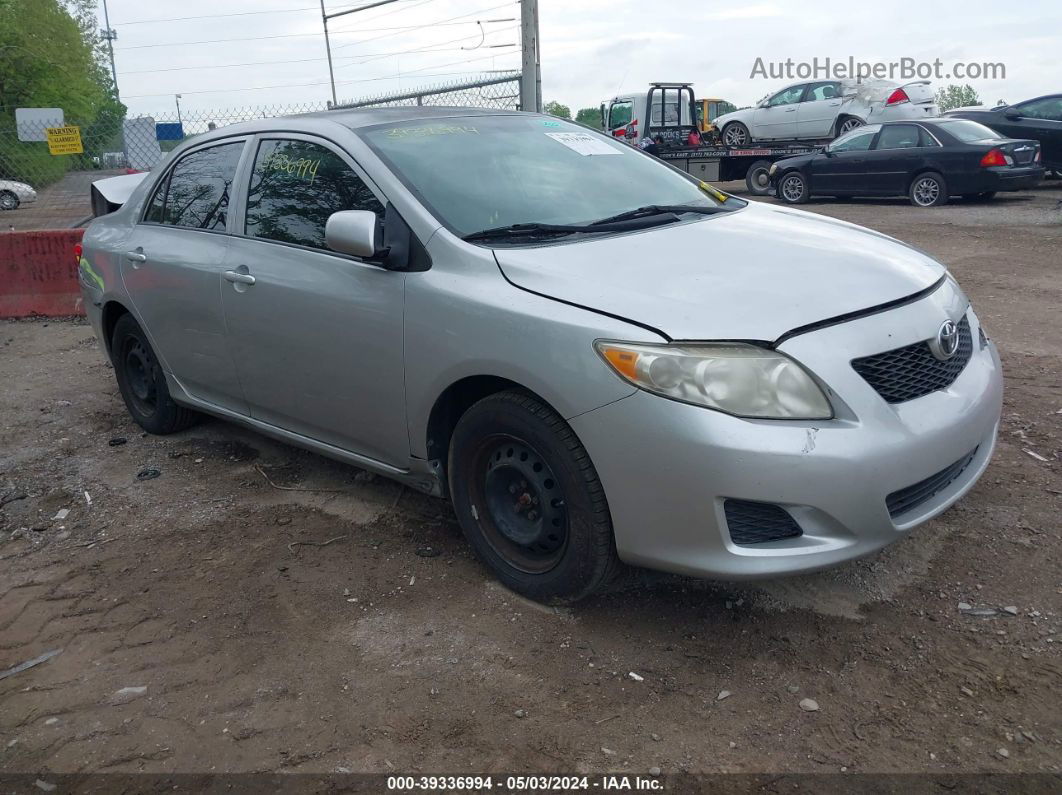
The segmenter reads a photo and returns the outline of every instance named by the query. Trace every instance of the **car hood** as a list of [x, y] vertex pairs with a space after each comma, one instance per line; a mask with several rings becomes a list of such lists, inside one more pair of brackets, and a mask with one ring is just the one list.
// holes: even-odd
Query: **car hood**
[[529, 248], [498, 248], [494, 253], [504, 276], [516, 286], [538, 294], [649, 326], [674, 340], [774, 340], [793, 329], [904, 298], [935, 284], [946, 269], [927, 255], [882, 234], [841, 221], [796, 210], [754, 203], [743, 209], [690, 222], [654, 228], [630, 234]]

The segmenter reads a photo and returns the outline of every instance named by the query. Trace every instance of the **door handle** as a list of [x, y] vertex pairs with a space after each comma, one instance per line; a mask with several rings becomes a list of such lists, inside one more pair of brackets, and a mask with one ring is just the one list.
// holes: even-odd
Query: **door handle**
[[840, 106], [842, 103], [839, 101], [835, 101], [837, 102], [833, 102], [829, 103], [831, 107], [832, 106]]
[[242, 273], [237, 271], [229, 270], [224, 272], [224, 277], [227, 281], [238, 284], [250, 285], [254, 285], [256, 281], [255, 277], [247, 273]]
[[794, 112], [798, 109], [794, 108], [787, 108], [785, 112]]
[[134, 263], [146, 263], [147, 257], [143, 252], [142, 248], [138, 248], [138, 249], [126, 252], [126, 259]]

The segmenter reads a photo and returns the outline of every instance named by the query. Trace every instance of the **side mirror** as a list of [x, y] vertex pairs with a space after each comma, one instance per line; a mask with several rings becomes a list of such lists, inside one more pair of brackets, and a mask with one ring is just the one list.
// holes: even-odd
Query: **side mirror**
[[823, 154], [828, 157], [834, 156], [834, 152], [828, 144], [823, 150]]
[[329, 216], [325, 230], [326, 244], [334, 251], [362, 258], [372, 258], [378, 254], [377, 239], [378, 220], [375, 213], [363, 210], [347, 210], [336, 212]]
[[1006, 109], [1004, 113], [1005, 118], [1012, 120], [1017, 120], [1022, 118], [1021, 113], [1014, 109]]

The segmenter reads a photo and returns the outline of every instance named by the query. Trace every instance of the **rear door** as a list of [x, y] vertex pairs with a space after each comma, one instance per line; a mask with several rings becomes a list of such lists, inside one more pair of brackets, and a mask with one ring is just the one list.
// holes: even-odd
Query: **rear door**
[[405, 419], [403, 342], [404, 274], [387, 270], [352, 257], [331, 252], [325, 245], [325, 222], [334, 211], [349, 209], [369, 210], [383, 216], [383, 197], [353, 160], [334, 144], [311, 136], [284, 133], [256, 138], [240, 183], [246, 187], [236, 234], [228, 254], [221, 288], [231, 347], [253, 418], [304, 436], [402, 468], [408, 464], [409, 445]]
[[840, 82], [828, 81], [808, 84], [807, 89], [797, 109], [797, 138], [827, 138], [832, 131], [842, 103]]
[[221, 271], [229, 243], [230, 201], [237, 170], [247, 142], [247, 137], [222, 140], [193, 149], [180, 157], [154, 188], [143, 215], [120, 253], [124, 284], [164, 369], [180, 382], [191, 396], [244, 415], [248, 412], [227, 343], [220, 291]]
[[798, 129], [797, 111], [804, 93], [805, 84], [800, 84], [783, 90], [770, 97], [763, 106], [756, 109], [752, 115], [752, 137], [757, 140], [774, 139], [791, 139], [797, 137]]
[[899, 195], [906, 192], [908, 182], [920, 160], [923, 151], [920, 127], [913, 124], [887, 124], [882, 126], [881, 130], [872, 149], [865, 154], [865, 186], [867, 194], [878, 194]]
[[810, 166], [812, 192], [818, 194], [850, 195], [866, 191], [867, 163], [867, 155], [880, 128], [879, 124], [860, 128], [845, 135], [830, 144], [822, 155], [814, 158]]

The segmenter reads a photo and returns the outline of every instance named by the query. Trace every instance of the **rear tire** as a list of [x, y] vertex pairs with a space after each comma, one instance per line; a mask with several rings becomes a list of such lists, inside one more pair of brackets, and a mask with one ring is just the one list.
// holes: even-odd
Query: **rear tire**
[[865, 125], [864, 121], [856, 117], [850, 116], [839, 116], [835, 125], [836, 134], [835, 138]]
[[796, 171], [792, 171], [782, 175], [778, 182], [776, 193], [778, 199], [789, 204], [802, 204], [807, 202], [809, 198], [809, 189], [807, 181], [802, 174]]
[[479, 557], [507, 587], [534, 600], [550, 603], [573, 603], [605, 587], [619, 568], [608, 505], [601, 482], [584, 447], [564, 420], [536, 398], [515, 390], [492, 394], [470, 407], [458, 421], [451, 442], [448, 460], [448, 479], [453, 506], [463, 532]]
[[772, 165], [770, 161], [764, 160], [757, 160], [750, 166], [746, 175], [746, 185], [750, 194], [758, 196], [762, 196], [769, 195], [770, 191], [769, 178], [769, 170]]
[[0, 210], [6, 211], [11, 210], [16, 210], [20, 205], [20, 199], [13, 191], [0, 191]]
[[721, 132], [721, 137], [723, 145], [727, 147], [742, 147], [751, 144], [751, 136], [748, 128], [744, 123], [738, 122], [730, 122], [724, 126]]
[[162, 368], [144, 332], [130, 314], [124, 314], [116, 322], [111, 341], [111, 356], [119, 389], [131, 416], [148, 433], [160, 435], [170, 434], [184, 429], [195, 423], [199, 416], [196, 412], [178, 405], [171, 398]]
[[942, 175], [936, 172], [924, 172], [916, 176], [909, 187], [908, 195], [912, 204], [919, 207], [927, 207], [940, 206], [946, 204], [948, 200], [947, 185]]

